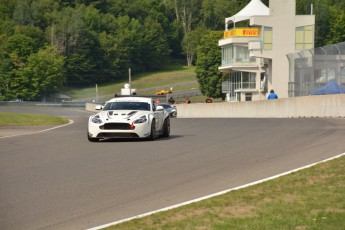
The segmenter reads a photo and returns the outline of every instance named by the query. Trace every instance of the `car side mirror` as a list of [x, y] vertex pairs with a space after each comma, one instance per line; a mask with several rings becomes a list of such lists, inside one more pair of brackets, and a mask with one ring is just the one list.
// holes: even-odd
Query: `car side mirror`
[[95, 110], [102, 110], [103, 108], [103, 106], [101, 105], [96, 105], [95, 108]]
[[156, 107], [156, 111], [160, 111], [164, 110], [164, 107], [162, 106], [157, 105], [159, 106]]

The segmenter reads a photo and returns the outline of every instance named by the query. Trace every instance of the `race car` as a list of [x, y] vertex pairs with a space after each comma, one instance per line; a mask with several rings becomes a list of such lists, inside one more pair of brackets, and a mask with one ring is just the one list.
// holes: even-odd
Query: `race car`
[[154, 93], [157, 95], [163, 95], [172, 93], [172, 91], [170, 90], [163, 90], [165, 89], [157, 91]]
[[170, 117], [177, 117], [177, 108], [175, 106], [168, 103], [160, 103], [157, 105], [161, 106], [169, 113]]
[[149, 140], [155, 140], [158, 136], [169, 137], [170, 133], [170, 120], [169, 113], [161, 106], [156, 105], [151, 98], [139, 97], [120, 97], [118, 98], [114, 98], [106, 102], [105, 106], [98, 107], [102, 110], [98, 113], [89, 117], [87, 139], [92, 142], [97, 142], [101, 139], [112, 138], [145, 138]]

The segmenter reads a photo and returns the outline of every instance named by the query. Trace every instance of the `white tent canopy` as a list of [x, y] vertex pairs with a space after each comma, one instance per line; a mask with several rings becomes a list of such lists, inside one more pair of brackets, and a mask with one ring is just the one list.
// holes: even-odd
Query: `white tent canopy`
[[246, 5], [243, 9], [233, 16], [225, 19], [225, 23], [226, 25], [229, 24], [234, 23], [241, 21], [248, 20], [253, 16], [265, 16], [269, 15], [269, 8], [259, 0], [251, 0], [251, 2]]

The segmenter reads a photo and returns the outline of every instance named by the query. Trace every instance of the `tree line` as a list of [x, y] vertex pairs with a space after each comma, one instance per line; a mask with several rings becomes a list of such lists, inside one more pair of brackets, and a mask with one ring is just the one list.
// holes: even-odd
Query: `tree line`
[[[212, 52], [212, 55], [206, 55], [208, 51], [207, 47], [211, 45], [213, 49], [217, 49], [217, 43], [224, 29], [224, 19], [233, 15], [243, 8], [251, 0], [63, 0], [0, 0], [0, 100], [12, 100], [16, 98], [22, 98], [26, 100], [41, 100], [61, 91], [61, 88], [68, 86], [82, 86], [120, 81], [127, 77], [128, 69], [131, 68], [133, 72], [145, 72], [158, 70], [172, 59], [184, 59], [187, 65], [199, 65], [197, 72], [198, 78], [203, 94], [220, 98], [219, 85], [219, 74], [215, 67], [210, 71], [204, 62], [213, 62], [212, 66], [220, 65], [220, 50]], [[320, 46], [345, 41], [345, 3], [341, 0], [297, 0], [296, 10], [298, 14], [309, 14], [313, 2], [316, 19], [316, 46]], [[268, 5], [268, 0], [261, 1]]]

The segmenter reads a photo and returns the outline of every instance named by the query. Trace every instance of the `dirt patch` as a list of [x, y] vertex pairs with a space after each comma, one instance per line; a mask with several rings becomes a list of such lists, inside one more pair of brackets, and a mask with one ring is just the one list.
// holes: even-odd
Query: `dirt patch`
[[220, 209], [218, 213], [223, 213], [222, 216], [224, 215], [224, 217], [245, 217], [252, 216], [256, 213], [255, 212], [256, 207], [252, 205], [235, 205], [231, 206], [228, 206]]

